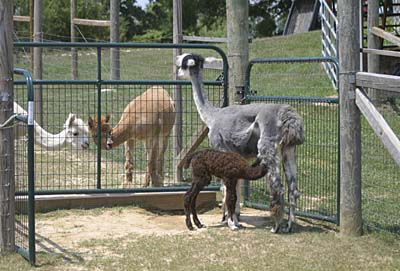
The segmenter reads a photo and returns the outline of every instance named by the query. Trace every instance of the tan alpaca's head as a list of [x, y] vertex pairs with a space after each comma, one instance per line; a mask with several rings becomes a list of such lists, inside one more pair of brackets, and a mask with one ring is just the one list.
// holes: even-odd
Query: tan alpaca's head
[[[100, 123], [96, 117], [92, 118], [90, 116], [88, 121], [89, 129], [91, 133], [93, 140], [97, 146], [98, 145], [99, 135], [100, 137], [101, 144], [100, 145], [102, 149], [106, 149], [108, 150], [112, 148], [113, 142], [111, 132], [112, 128], [110, 123], [111, 115], [109, 114], [106, 116], [101, 116], [100, 121]], [[98, 127], [100, 124], [100, 136], [98, 132]]]

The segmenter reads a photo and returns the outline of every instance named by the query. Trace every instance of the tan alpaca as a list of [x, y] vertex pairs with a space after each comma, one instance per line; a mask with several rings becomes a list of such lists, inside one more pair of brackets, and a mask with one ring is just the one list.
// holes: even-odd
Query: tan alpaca
[[[111, 128], [110, 121], [111, 117], [109, 113], [106, 117], [102, 116], [100, 120], [101, 130], [101, 148], [108, 150], [118, 146], [123, 143], [125, 147], [125, 179], [123, 185], [124, 189], [132, 183], [133, 166], [133, 160], [132, 151], [137, 140], [143, 140], [145, 145], [147, 156], [147, 164], [145, 182], [145, 186], [149, 186], [151, 180], [152, 185], [158, 187], [163, 185], [163, 157], [167, 147], [169, 136], [175, 121], [175, 107], [173, 102], [167, 91], [159, 86], [153, 86], [130, 102], [126, 107], [119, 121], [115, 127]], [[88, 124], [94, 143], [98, 144], [98, 122], [97, 118], [89, 118]]]

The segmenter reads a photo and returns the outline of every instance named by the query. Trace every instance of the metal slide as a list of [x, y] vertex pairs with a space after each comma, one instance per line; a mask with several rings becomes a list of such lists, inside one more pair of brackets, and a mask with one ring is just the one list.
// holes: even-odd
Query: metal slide
[[287, 35], [295, 33], [301, 33], [316, 29], [317, 27], [317, 22], [319, 7], [320, 5], [319, 0], [294, 0], [292, 3], [287, 20], [285, 24], [284, 35]]

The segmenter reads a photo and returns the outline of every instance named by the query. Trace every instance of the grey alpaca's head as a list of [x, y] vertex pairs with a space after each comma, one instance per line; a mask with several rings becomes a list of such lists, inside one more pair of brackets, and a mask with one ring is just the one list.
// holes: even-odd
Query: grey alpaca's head
[[203, 68], [204, 60], [203, 56], [198, 55], [186, 53], [178, 56], [177, 55], [176, 64], [179, 68], [178, 72], [178, 76], [184, 78], [190, 78], [191, 73], [195, 70], [198, 70], [199, 68]]

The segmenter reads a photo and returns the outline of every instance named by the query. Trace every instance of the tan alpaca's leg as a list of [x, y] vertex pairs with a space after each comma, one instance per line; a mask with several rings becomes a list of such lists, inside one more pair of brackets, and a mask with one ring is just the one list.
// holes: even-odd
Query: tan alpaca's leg
[[146, 148], [147, 158], [146, 179], [146, 184], [149, 184], [151, 180], [151, 182], [154, 187], [159, 187], [161, 186], [160, 177], [157, 173], [157, 168], [158, 146], [158, 139], [153, 137], [151, 138], [146, 139]]
[[123, 184], [123, 188], [129, 188], [132, 184], [132, 178], [134, 166], [133, 161], [132, 151], [134, 147], [134, 140], [130, 139], [124, 143], [125, 151], [125, 179]]
[[160, 135], [159, 142], [159, 149], [157, 161], [157, 172], [160, 177], [161, 186], [163, 186], [164, 182], [164, 156], [167, 149], [168, 145], [169, 134], [165, 135]]

